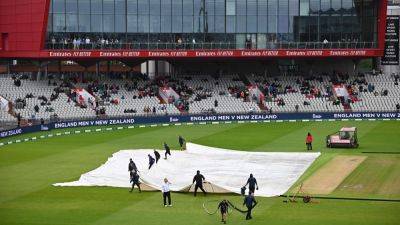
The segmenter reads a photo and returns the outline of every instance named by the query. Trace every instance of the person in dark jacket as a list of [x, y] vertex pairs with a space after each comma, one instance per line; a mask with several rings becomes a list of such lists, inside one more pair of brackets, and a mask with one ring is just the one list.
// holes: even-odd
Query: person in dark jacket
[[132, 159], [130, 159], [130, 161], [128, 165], [128, 171], [131, 172], [133, 171], [137, 172], [137, 168], [135, 163], [134, 163]]
[[181, 150], [185, 149], [184, 148], [185, 139], [181, 136], [179, 136], [178, 139]]
[[165, 156], [166, 157], [163, 159], [167, 159], [167, 155], [170, 155], [171, 157], [170, 147], [166, 144], [168, 143], [164, 142]]
[[152, 167], [155, 162], [155, 159], [149, 154], [148, 153], [149, 163], [149, 169]]
[[220, 209], [221, 217], [221, 222], [224, 222], [222, 223], [226, 224], [228, 209], [229, 206], [227, 201], [225, 199], [221, 201], [218, 206], [218, 209]]
[[254, 178], [253, 174], [250, 174], [250, 177], [248, 179], [246, 185], [245, 183], [245, 188], [248, 184], [249, 186], [249, 194], [252, 193], [254, 193], [257, 188], [258, 191], [258, 186], [256, 178]]
[[135, 171], [131, 171], [130, 174], [130, 183], [132, 183], [132, 187], [130, 191], [131, 192], [133, 191], [135, 184], [138, 188], [140, 193], [141, 191], [139, 179], [139, 176], [137, 172]]
[[254, 208], [257, 203], [254, 197], [254, 193], [251, 193], [245, 197], [243, 204], [244, 205], [246, 206], [248, 210], [246, 216], [246, 220], [248, 220], [252, 219], [251, 212], [253, 208]]
[[158, 163], [158, 161], [160, 158], [160, 153], [158, 151], [154, 150], [154, 152], [156, 163]]
[[201, 173], [200, 175], [200, 171], [198, 170], [195, 176], [194, 176], [192, 184], [196, 182], [194, 192], [194, 196], [198, 195], [197, 194], [198, 187], [199, 188], [200, 188], [204, 194], [205, 195], [206, 195], [206, 191], [203, 188], [203, 182], [205, 179], [205, 178]]

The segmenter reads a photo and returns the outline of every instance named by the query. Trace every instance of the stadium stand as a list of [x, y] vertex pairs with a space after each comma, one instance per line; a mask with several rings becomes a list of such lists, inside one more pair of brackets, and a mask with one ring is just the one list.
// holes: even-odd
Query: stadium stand
[[[78, 76], [68, 76], [72, 78], [62, 80], [56, 75], [51, 75], [52, 79], [32, 80], [25, 74], [13, 74], [0, 76], [0, 95], [13, 103], [13, 110], [11, 114], [4, 111], [0, 112], [1, 124], [16, 124], [18, 114], [27, 121], [87, 119], [97, 117], [119, 117], [155, 115], [175, 115], [183, 113], [195, 114], [218, 113], [289, 112], [328, 112], [361, 111], [365, 112], [396, 111], [400, 100], [399, 76], [367, 73], [354, 76], [342, 75], [338, 74], [334, 76], [326, 74], [318, 76], [305, 77], [301, 76], [285, 76], [266, 77], [259, 75], [250, 75], [246, 76], [232, 75], [215, 76], [207, 75], [175, 75], [150, 81], [145, 79], [113, 79], [109, 78], [91, 81], [79, 81]], [[88, 91], [96, 101], [96, 107], [81, 103], [71, 90], [82, 88]], [[179, 99], [167, 102], [160, 98], [158, 90], [163, 87], [171, 87], [179, 95]], [[334, 86], [339, 84], [347, 90], [348, 98], [339, 98], [335, 93]], [[262, 95], [262, 100], [249, 92], [249, 86], [258, 89]]]

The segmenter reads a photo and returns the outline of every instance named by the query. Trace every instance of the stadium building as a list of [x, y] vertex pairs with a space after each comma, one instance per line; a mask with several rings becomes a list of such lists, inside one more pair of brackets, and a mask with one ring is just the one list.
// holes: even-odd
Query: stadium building
[[[329, 71], [340, 68], [344, 72], [353, 72], [363, 59], [383, 56], [386, 23], [387, 1], [369, 0], [184, 0], [41, 0], [34, 1], [22, 0], [12, 1], [0, 0], [0, 58], [4, 59], [9, 66], [2, 70], [25, 70], [14, 66], [22, 59], [34, 62], [27, 70], [52, 71], [62, 71], [66, 61], [72, 61], [85, 69], [94, 71], [125, 70], [129, 67], [150, 75], [181, 72], [210, 72], [223, 71], [227, 73], [235, 72], [278, 73]], [[376, 59], [372, 66], [377, 67]]]

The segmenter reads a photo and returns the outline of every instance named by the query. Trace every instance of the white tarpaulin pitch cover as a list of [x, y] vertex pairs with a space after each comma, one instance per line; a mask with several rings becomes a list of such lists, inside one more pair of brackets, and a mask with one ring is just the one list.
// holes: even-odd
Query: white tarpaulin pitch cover
[[240, 188], [245, 184], [250, 173], [253, 173], [258, 182], [259, 190], [255, 192], [255, 196], [262, 196], [267, 197], [280, 195], [285, 193], [307, 169], [321, 153], [292, 153], [270, 152], [259, 152], [237, 151], [204, 146], [191, 143], [186, 143], [187, 151], [172, 151], [172, 156], [169, 156], [167, 160], [163, 159], [164, 151], [159, 150], [162, 157], [149, 171], [148, 166], [148, 154], [154, 155], [152, 149], [122, 150], [112, 155], [105, 164], [94, 170], [82, 175], [78, 181], [53, 184], [56, 186], [99, 186], [122, 187], [130, 187], [128, 167], [129, 159], [132, 157], [138, 168], [141, 181], [151, 187], [160, 190], [164, 178], [167, 177], [172, 184], [171, 191], [180, 191], [187, 190], [192, 183], [193, 178], [197, 170], [201, 171], [207, 181], [216, 187], [224, 189], [229, 192], [240, 193]]

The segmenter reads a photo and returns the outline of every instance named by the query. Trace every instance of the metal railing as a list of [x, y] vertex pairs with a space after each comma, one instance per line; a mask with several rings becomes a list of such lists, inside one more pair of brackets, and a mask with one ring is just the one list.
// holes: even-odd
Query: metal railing
[[71, 50], [113, 50], [117, 49], [126, 50], [200, 50], [221, 49], [240, 50], [245, 49], [258, 50], [256, 49], [262, 50], [269, 49], [267, 50], [280, 49], [365, 49], [376, 48], [377, 44], [376, 42], [327, 42], [329, 43], [317, 42], [269, 42], [257, 45], [241, 44], [230, 42], [215, 42], [193, 43], [172, 43], [156, 42], [142, 43], [138, 42], [116, 43], [111, 43], [107, 44], [103, 43], [82, 43], [78, 44], [68, 43], [58, 43], [46, 42], [46, 49]]

